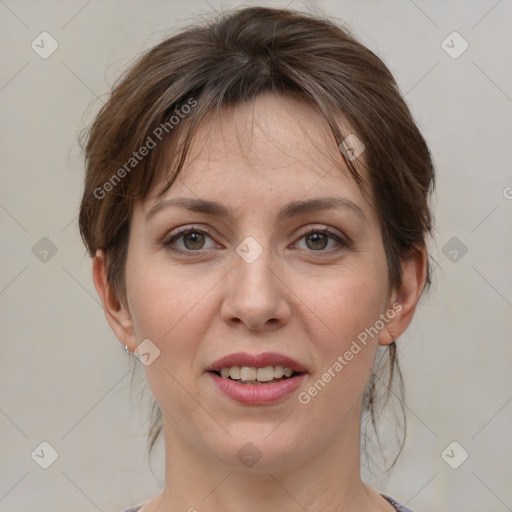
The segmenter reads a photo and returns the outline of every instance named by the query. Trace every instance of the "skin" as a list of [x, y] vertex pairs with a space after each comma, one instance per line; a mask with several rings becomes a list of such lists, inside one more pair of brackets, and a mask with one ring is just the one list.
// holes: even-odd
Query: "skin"
[[[133, 352], [143, 339], [149, 339], [160, 349], [160, 356], [145, 368], [148, 383], [163, 412], [166, 453], [166, 481], [164, 491], [143, 506], [142, 512], [221, 511], [393, 511], [392, 506], [360, 480], [359, 447], [362, 396], [370, 377], [378, 345], [387, 345], [407, 330], [425, 282], [426, 252], [403, 263], [403, 282], [399, 289], [390, 289], [379, 219], [368, 195], [363, 195], [328, 137], [324, 126], [310, 106], [297, 99], [266, 94], [251, 103], [229, 108], [197, 133], [184, 170], [162, 199], [181, 197], [207, 199], [222, 203], [232, 213], [227, 219], [174, 206], [162, 209], [146, 220], [164, 181], [157, 183], [146, 201], [139, 203], [133, 213], [126, 266], [126, 297], [118, 297], [107, 281], [105, 259], [99, 250], [93, 261], [93, 278], [109, 322], [119, 341]], [[237, 404], [219, 392], [204, 369], [218, 358], [239, 350], [254, 354], [271, 351], [291, 356], [307, 367], [309, 373], [298, 391], [275, 405], [255, 406]], [[358, 334], [374, 324], [396, 302], [402, 306], [391, 321], [305, 406], [298, 401], [297, 394], [308, 389], [349, 347]], [[362, 209], [362, 217], [347, 209], [331, 209], [303, 214], [278, 222], [278, 212], [288, 202], [334, 196], [346, 198]], [[181, 237], [173, 247], [193, 253], [191, 258], [170, 251], [164, 244], [183, 225], [209, 231], [207, 235]], [[238, 245], [250, 235], [264, 250], [254, 262], [248, 263], [235, 252]], [[251, 468], [244, 466], [236, 455], [248, 441], [255, 445], [263, 457]], [[331, 238], [305, 236], [307, 231], [328, 228], [353, 242], [348, 248]]]

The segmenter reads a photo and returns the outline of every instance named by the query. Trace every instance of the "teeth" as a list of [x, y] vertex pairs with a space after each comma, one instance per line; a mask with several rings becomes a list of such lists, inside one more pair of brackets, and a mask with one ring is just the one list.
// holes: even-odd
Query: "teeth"
[[274, 378], [282, 378], [284, 374], [284, 367], [280, 365], [278, 365], [274, 367]]
[[229, 369], [229, 377], [231, 377], [233, 379], [240, 379], [240, 367], [233, 367]]
[[263, 368], [258, 368], [256, 377], [258, 381], [264, 382], [273, 380], [274, 378], [274, 369], [272, 366], [268, 366]]
[[223, 378], [230, 378], [233, 380], [239, 380], [252, 382], [256, 381], [261, 382], [267, 382], [285, 377], [291, 377], [294, 372], [292, 369], [284, 367], [280, 364], [275, 366], [268, 366], [260, 368], [243, 366], [241, 367], [236, 366], [227, 368], [227, 367], [221, 369], [220, 373]]
[[241, 367], [240, 372], [240, 379], [242, 380], [249, 381], [253, 381], [257, 379], [257, 369], [253, 367]]

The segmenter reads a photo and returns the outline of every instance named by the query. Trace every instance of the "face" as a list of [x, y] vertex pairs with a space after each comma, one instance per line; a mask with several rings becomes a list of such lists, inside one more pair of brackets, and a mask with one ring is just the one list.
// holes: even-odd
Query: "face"
[[[328, 133], [310, 106], [297, 100], [265, 94], [254, 102], [226, 110], [197, 133], [184, 169], [163, 197], [155, 198], [164, 183], [157, 183], [146, 202], [139, 204], [133, 213], [126, 266], [127, 307], [137, 344], [148, 338], [161, 353], [145, 369], [150, 387], [163, 412], [165, 429], [174, 442], [187, 444], [206, 457], [240, 466], [249, 441], [263, 457], [259, 465], [264, 468], [297, 464], [349, 441], [358, 452], [361, 398], [366, 387], [391, 305], [386, 261], [378, 216], [345, 167], [337, 148], [330, 147]], [[256, 376], [264, 380], [280, 374], [279, 366], [296, 368], [292, 377], [261, 385], [249, 380]], [[213, 373], [225, 366], [224, 377]], [[215, 363], [231, 354], [239, 355], [221, 362]], [[248, 366], [239, 376], [236, 367]], [[252, 368], [270, 367], [259, 373]]]

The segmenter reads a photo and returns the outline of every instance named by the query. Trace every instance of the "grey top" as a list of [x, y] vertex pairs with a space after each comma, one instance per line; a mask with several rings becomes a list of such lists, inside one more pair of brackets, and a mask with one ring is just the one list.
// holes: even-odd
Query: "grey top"
[[[409, 508], [396, 502], [394, 499], [383, 494], [381, 494], [395, 509], [398, 512], [412, 512]], [[142, 504], [128, 509], [122, 512], [137, 512], [142, 506]]]

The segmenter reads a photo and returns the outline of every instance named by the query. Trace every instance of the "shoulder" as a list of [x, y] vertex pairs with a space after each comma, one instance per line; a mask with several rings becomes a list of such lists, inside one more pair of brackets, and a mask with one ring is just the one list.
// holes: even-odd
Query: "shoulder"
[[382, 494], [380, 495], [387, 500], [395, 509], [398, 512], [413, 512], [412, 510], [407, 507], [403, 505], [402, 505], [392, 498], [386, 495]]

